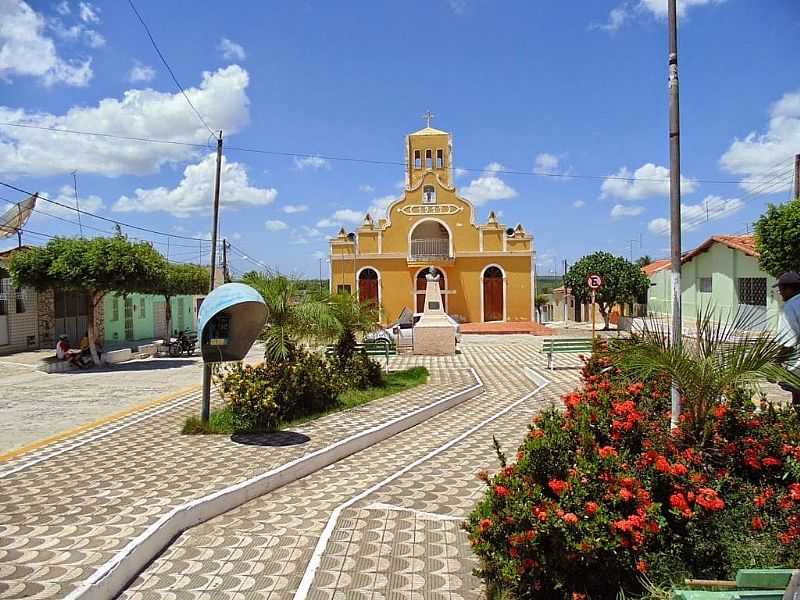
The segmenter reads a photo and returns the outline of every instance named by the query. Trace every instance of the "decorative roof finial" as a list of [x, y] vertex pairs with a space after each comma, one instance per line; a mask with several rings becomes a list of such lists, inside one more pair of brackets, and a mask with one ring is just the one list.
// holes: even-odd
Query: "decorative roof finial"
[[429, 129], [431, 126], [431, 122], [432, 120], [435, 116], [429, 109], [423, 116], [422, 118], [427, 120], [426, 121], [427, 125], [426, 125]]

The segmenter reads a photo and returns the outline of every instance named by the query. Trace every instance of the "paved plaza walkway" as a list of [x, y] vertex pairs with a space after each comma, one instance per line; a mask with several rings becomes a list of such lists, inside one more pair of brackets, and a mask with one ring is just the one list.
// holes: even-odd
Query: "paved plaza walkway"
[[[464, 532], [457, 528], [483, 489], [473, 476], [478, 467], [496, 468], [490, 440], [494, 434], [509, 454], [514, 453], [532, 415], [574, 384], [578, 371], [569, 368], [548, 373], [541, 369], [543, 360], [530, 336], [504, 336], [501, 344], [489, 337], [465, 342], [463, 355], [450, 358], [397, 357], [394, 369], [424, 363], [431, 371], [431, 383], [353, 410], [324, 417], [292, 430], [309, 440], [299, 445], [269, 447], [234, 444], [227, 436], [182, 436], [175, 434], [186, 415], [196, 412], [196, 394], [182, 397], [147, 414], [133, 414], [106, 431], [90, 431], [32, 458], [24, 456], [0, 467], [0, 598], [61, 598], [73, 590], [143, 530], [175, 506], [263, 472], [355, 432], [389, 420], [473, 384], [472, 366], [486, 385], [484, 393], [391, 438], [186, 531], [130, 585], [123, 598], [261, 598], [406, 597], [477, 598], [480, 594]], [[577, 363], [575, 357], [559, 357], [561, 363]], [[542, 390], [541, 373], [552, 381]], [[533, 365], [540, 375], [525, 373]]]

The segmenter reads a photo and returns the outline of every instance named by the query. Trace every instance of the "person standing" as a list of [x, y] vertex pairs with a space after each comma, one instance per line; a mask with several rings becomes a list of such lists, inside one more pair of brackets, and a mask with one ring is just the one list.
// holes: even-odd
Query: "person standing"
[[[792, 271], [781, 274], [775, 285], [784, 303], [778, 322], [778, 336], [782, 343], [789, 348], [789, 355], [784, 365], [787, 369], [800, 376], [800, 273]], [[781, 388], [792, 392], [792, 402], [796, 410], [800, 411], [800, 389], [788, 384], [780, 383]]]

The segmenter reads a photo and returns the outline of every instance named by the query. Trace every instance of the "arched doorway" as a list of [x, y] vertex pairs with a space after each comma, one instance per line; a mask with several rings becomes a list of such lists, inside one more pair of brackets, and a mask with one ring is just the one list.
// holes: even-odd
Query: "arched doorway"
[[432, 260], [450, 257], [450, 233], [444, 224], [438, 220], [430, 219], [425, 219], [416, 224], [410, 234], [409, 243], [409, 252], [411, 257], [417, 260]]
[[[426, 277], [431, 268], [435, 275], [439, 277], [440, 290], [445, 290], [445, 275], [441, 270], [432, 267], [430, 268], [427, 267], [422, 269], [417, 273], [416, 280], [416, 288], [417, 292], [423, 292], [416, 294], [416, 312], [420, 313], [424, 312], [425, 292], [427, 285], [427, 281]], [[447, 310], [447, 296], [443, 294], [442, 296], [443, 308], [446, 313]]]
[[359, 302], [372, 302], [377, 305], [379, 302], [379, 278], [378, 273], [373, 269], [368, 267], [360, 270], [358, 277], [358, 294]]
[[484, 271], [482, 276], [483, 284], [483, 321], [500, 321], [504, 320], [504, 286], [503, 273], [500, 268], [493, 266], [489, 266]]

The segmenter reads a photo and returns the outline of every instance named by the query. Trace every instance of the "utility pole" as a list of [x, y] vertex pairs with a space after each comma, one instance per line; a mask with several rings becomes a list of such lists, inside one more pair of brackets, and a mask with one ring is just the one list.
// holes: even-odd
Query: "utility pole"
[[80, 233], [81, 238], [83, 238], [83, 233], [81, 217], [81, 213], [79, 208], [79, 204], [77, 188], [77, 171], [73, 171], [72, 174], [73, 178], [74, 190], [75, 201], [79, 227]]
[[793, 198], [791, 198], [795, 200], [800, 199], [800, 154], [795, 154], [794, 173], [794, 191]]
[[[682, 343], [681, 266], [681, 201], [680, 178], [680, 129], [677, 24], [677, 0], [668, 0], [668, 42], [669, 46], [668, 63], [669, 117], [670, 177], [671, 268], [672, 280], [672, 342], [675, 347], [680, 347]], [[671, 429], [677, 426], [681, 409], [680, 394], [673, 379], [671, 391]]]
[[222, 247], [222, 260], [223, 278], [223, 282], [228, 283], [230, 279], [228, 273], [227, 250], [227, 240], [223, 238]]
[[[217, 141], [216, 172], [213, 207], [212, 222], [211, 256], [210, 261], [210, 285], [209, 294], [215, 289], [216, 258], [216, 250], [218, 227], [219, 201], [221, 181], [221, 170], [223, 143], [223, 134], [220, 129]], [[205, 423], [209, 421], [210, 413], [211, 363], [204, 363], [202, 395], [201, 420]]]

